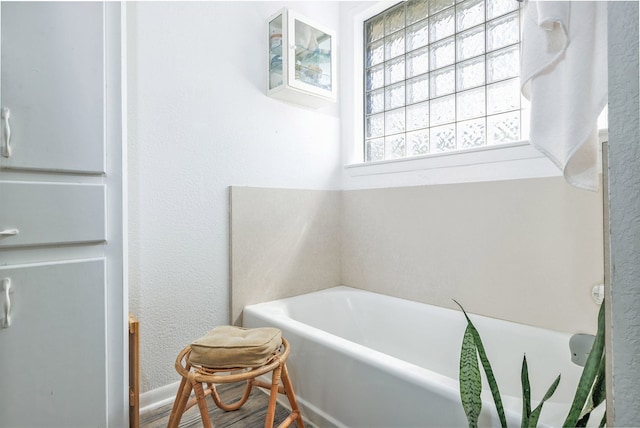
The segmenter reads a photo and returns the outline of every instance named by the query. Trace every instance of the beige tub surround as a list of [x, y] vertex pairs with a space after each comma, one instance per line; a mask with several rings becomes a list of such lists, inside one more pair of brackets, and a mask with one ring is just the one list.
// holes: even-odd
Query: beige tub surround
[[470, 312], [559, 331], [595, 333], [598, 306], [591, 299], [592, 286], [603, 283], [602, 194], [574, 189], [561, 177], [382, 189], [343, 191], [342, 196], [342, 284], [443, 307], [456, 308], [452, 299], [458, 300]]
[[561, 177], [344, 191], [303, 190], [231, 187], [231, 300], [232, 322], [238, 324], [245, 305], [303, 294], [339, 285], [344, 285], [429, 304], [456, 309], [452, 299], [459, 301], [468, 312], [569, 333], [595, 333], [598, 307], [590, 297], [593, 286], [603, 283], [604, 269], [603, 261], [602, 194], [574, 189]]
[[243, 307], [250, 304], [312, 292], [340, 284], [341, 267], [340, 254], [340, 216], [341, 192], [328, 190], [306, 190], [239, 187], [230, 187], [230, 211], [231, 313], [231, 323], [240, 324]]

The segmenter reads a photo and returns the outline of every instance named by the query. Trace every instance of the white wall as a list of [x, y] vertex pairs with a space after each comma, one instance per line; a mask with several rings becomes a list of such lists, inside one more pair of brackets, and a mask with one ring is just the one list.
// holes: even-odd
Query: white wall
[[608, 5], [609, 39], [609, 87], [610, 137], [609, 147], [610, 243], [610, 268], [612, 323], [611, 339], [613, 354], [613, 407], [616, 426], [640, 426], [640, 387], [640, 316], [640, 265], [638, 261], [640, 254], [640, 133], [638, 121], [640, 115], [639, 94], [639, 8], [637, 2], [613, 2]]
[[[267, 56], [266, 23], [269, 16], [287, 4], [280, 2], [230, 2], [133, 2], [128, 4], [129, 217], [129, 248], [130, 310], [139, 318], [141, 325], [141, 376], [143, 392], [178, 381], [172, 365], [180, 349], [218, 324], [229, 323], [228, 187], [232, 185], [332, 189], [339, 188], [339, 168], [340, 160], [338, 107], [334, 106], [315, 111], [265, 97]], [[328, 27], [338, 28], [338, 4], [333, 2], [301, 2], [288, 5]]]

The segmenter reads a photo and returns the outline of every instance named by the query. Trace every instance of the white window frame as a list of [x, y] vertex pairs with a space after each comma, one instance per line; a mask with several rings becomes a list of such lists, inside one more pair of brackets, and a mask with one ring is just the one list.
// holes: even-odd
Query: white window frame
[[[346, 20], [348, 28], [342, 28], [352, 35], [343, 34], [345, 61], [343, 61], [342, 76], [347, 81], [342, 86], [342, 122], [347, 124], [343, 130], [344, 188], [351, 189], [374, 187], [387, 187], [503, 180], [559, 176], [563, 173], [546, 157], [530, 145], [528, 140], [456, 151], [370, 162], [364, 162], [364, 88], [364, 22], [370, 18], [397, 4], [397, 0], [382, 1], [360, 7], [352, 6], [351, 17]], [[601, 142], [607, 140], [609, 132], [605, 129], [599, 132]]]

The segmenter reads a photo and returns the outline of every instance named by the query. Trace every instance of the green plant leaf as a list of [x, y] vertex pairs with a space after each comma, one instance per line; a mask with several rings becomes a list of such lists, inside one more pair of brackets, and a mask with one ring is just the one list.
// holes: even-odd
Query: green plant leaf
[[460, 373], [459, 377], [461, 401], [467, 417], [470, 428], [477, 428], [478, 419], [482, 405], [481, 397], [482, 385], [479, 368], [476, 348], [474, 338], [470, 326], [467, 326], [462, 343], [460, 362]]
[[558, 376], [551, 385], [546, 392], [541, 401], [538, 405], [532, 412], [529, 418], [529, 428], [536, 428], [542, 409], [543, 405], [554, 393], [561, 379], [561, 375]]
[[561, 379], [561, 375], [559, 374], [550, 387], [549, 387], [542, 400], [538, 407], [539, 407], [551, 397], [555, 391]]
[[592, 401], [592, 405], [594, 409], [600, 405], [606, 398], [606, 389], [605, 376], [606, 364], [604, 352], [599, 365], [598, 373], [591, 393]]
[[507, 428], [506, 418], [498, 386], [489, 361], [488, 359], [481, 339], [479, 333], [471, 321], [463, 307], [455, 300], [454, 301], [461, 309], [468, 322], [468, 326], [474, 339], [475, 345], [487, 379], [501, 424], [502, 428]]
[[487, 379], [501, 424], [501, 428], [507, 428], [506, 418], [498, 386], [489, 361], [485, 351], [479, 333], [471, 323], [471, 329], [479, 356]]
[[576, 427], [586, 427], [590, 418], [592, 411], [604, 401], [606, 396], [605, 379], [605, 357], [603, 353], [598, 370], [592, 389], [578, 421], [577, 420]]
[[525, 354], [523, 358], [521, 373], [522, 395], [522, 400], [523, 404], [522, 415], [521, 428], [527, 428], [529, 425], [529, 418], [531, 414], [531, 407], [530, 386], [527, 363]]
[[592, 411], [602, 403], [606, 399], [605, 376], [605, 357], [603, 352], [599, 366], [597, 375], [594, 382], [589, 398], [588, 398], [580, 418], [576, 424], [576, 427], [586, 427], [590, 418]]
[[598, 317], [598, 324], [596, 337], [593, 344], [585, 365], [579, 382], [576, 391], [570, 410], [563, 424], [563, 427], [573, 427], [577, 426], [578, 421], [587, 402], [600, 366], [604, 349], [604, 304], [601, 304]]
[[591, 411], [588, 411], [578, 420], [576, 424], [576, 428], [581, 428], [586, 427], [589, 420], [590, 419]]

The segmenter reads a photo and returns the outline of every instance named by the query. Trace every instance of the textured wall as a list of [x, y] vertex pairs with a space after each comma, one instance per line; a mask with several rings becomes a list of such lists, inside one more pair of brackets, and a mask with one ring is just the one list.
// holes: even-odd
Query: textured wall
[[315, 111], [266, 97], [267, 18], [286, 4], [330, 27], [337, 28], [338, 4], [333, 2], [222, 2], [131, 2], [128, 7], [129, 233], [130, 309], [141, 322], [141, 372], [143, 392], [178, 381], [173, 365], [175, 357], [181, 348], [216, 325], [229, 322], [228, 186], [233, 185], [332, 189], [339, 187], [339, 123], [337, 106]]
[[340, 235], [340, 213], [341, 191], [275, 189], [232, 187], [231, 192], [231, 254], [232, 322], [240, 324], [242, 309], [247, 305], [312, 292], [341, 284]]
[[577, 190], [567, 185], [561, 177], [509, 181], [344, 191], [342, 206], [342, 278], [344, 284], [395, 296], [452, 308], [456, 307], [451, 299], [457, 299], [471, 312], [561, 331], [594, 333], [598, 308], [590, 298], [592, 286], [603, 283], [602, 194]]
[[638, 121], [640, 116], [639, 101], [639, 31], [638, 2], [612, 2], [608, 4], [609, 40], [609, 178], [611, 248], [610, 261], [611, 277], [612, 338], [615, 426], [627, 427], [640, 426], [640, 337], [640, 236], [640, 133]]

